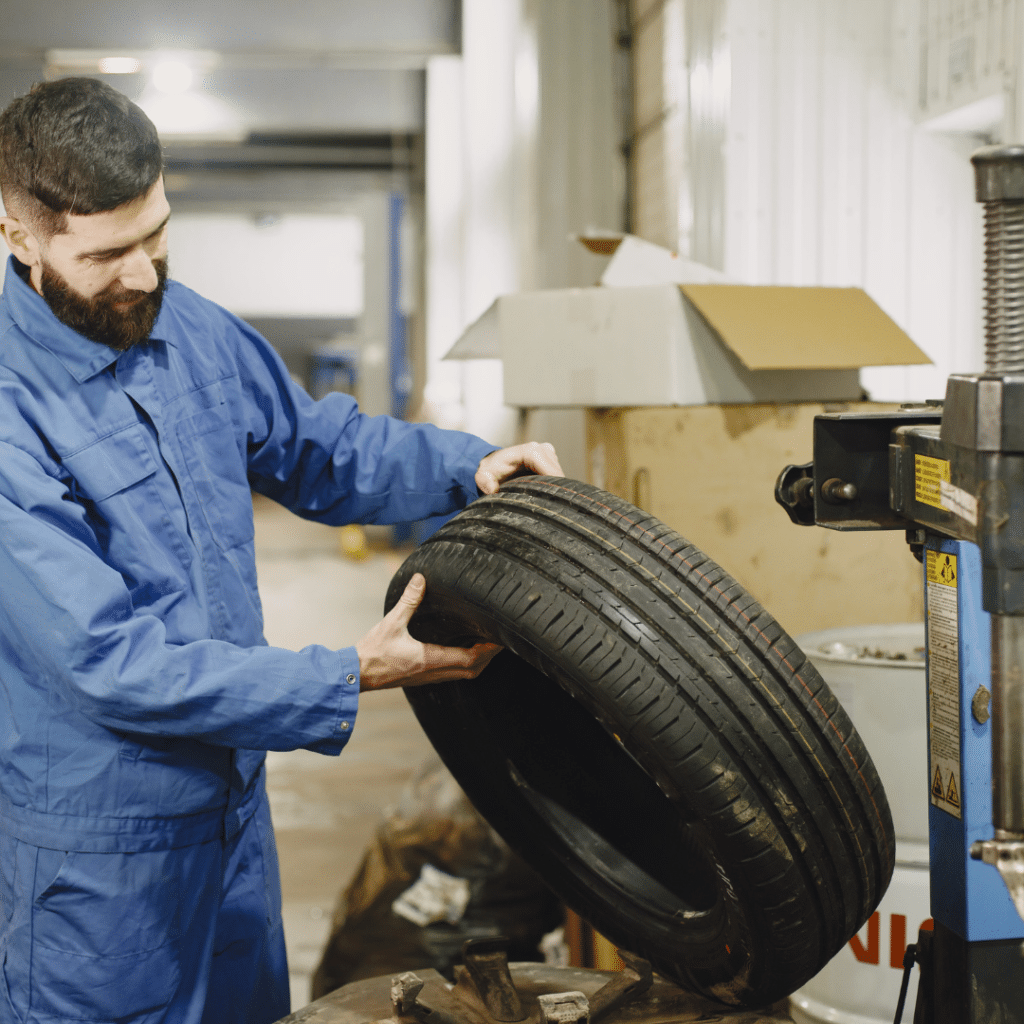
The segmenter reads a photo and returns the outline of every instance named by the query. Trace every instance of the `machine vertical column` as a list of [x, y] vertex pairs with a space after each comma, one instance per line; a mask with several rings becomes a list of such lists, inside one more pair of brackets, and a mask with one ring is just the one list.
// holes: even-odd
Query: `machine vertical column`
[[992, 620], [992, 726], [993, 823], [998, 837], [1001, 832], [1004, 838], [1024, 836], [1024, 618], [1014, 615], [995, 615]]
[[976, 412], [975, 449], [984, 453], [985, 479], [979, 498], [979, 539], [983, 554], [983, 604], [992, 617], [991, 680], [992, 702], [992, 783], [994, 839], [974, 843], [970, 855], [998, 868], [1022, 919], [1024, 915], [1024, 557], [1024, 522], [1024, 465], [1020, 453], [1018, 396], [1024, 381], [1024, 146], [986, 147], [971, 156], [976, 172], [976, 196], [985, 208], [985, 301], [986, 373], [976, 380], [974, 401]]
[[1024, 146], [988, 147], [976, 152], [972, 158], [976, 173], [976, 197], [984, 206], [985, 228], [985, 294], [986, 374], [1021, 373], [1024, 369]]

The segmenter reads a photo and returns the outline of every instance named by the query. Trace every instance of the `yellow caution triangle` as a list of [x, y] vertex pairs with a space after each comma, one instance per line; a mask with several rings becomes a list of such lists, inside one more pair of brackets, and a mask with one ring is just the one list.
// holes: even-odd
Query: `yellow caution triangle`
[[938, 799], [944, 799], [944, 793], [942, 785], [940, 771], [938, 767], [936, 767], [931, 793], [935, 797]]
[[953, 774], [951, 772], [949, 784], [945, 797], [946, 802], [950, 804], [951, 806], [959, 808], [960, 804], [959, 797]]

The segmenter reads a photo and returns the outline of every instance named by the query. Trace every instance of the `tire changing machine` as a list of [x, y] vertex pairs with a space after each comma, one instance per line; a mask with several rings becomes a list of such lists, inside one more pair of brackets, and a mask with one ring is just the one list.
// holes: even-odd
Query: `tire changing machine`
[[945, 401], [881, 414], [829, 413], [815, 418], [812, 463], [785, 467], [777, 482], [776, 497], [796, 523], [842, 530], [905, 529], [911, 549], [922, 562], [926, 600], [929, 754], [930, 899], [935, 931], [921, 933], [904, 962], [908, 969], [916, 957], [922, 971], [913, 1024], [1024, 1024], [1024, 439], [1024, 147], [987, 147], [973, 154], [977, 199], [985, 205], [986, 372], [949, 377]]

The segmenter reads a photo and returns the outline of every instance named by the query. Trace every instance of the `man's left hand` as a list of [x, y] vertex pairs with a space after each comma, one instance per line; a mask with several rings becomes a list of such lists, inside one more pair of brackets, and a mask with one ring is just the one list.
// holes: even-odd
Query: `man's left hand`
[[497, 492], [502, 482], [516, 475], [523, 470], [542, 475], [564, 476], [554, 448], [550, 443], [531, 442], [498, 450], [484, 457], [479, 464], [475, 477], [476, 484], [482, 494], [489, 495]]

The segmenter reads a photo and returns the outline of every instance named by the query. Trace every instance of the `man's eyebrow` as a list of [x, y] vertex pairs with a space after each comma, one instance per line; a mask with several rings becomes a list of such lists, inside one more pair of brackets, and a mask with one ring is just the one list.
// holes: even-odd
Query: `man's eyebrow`
[[123, 254], [140, 242], [148, 241], [158, 235], [166, 226], [171, 216], [170, 212], [159, 225], [149, 234], [143, 238], [126, 246], [111, 248], [111, 249], [88, 252], [81, 254], [81, 258], [100, 258], [111, 257]]

